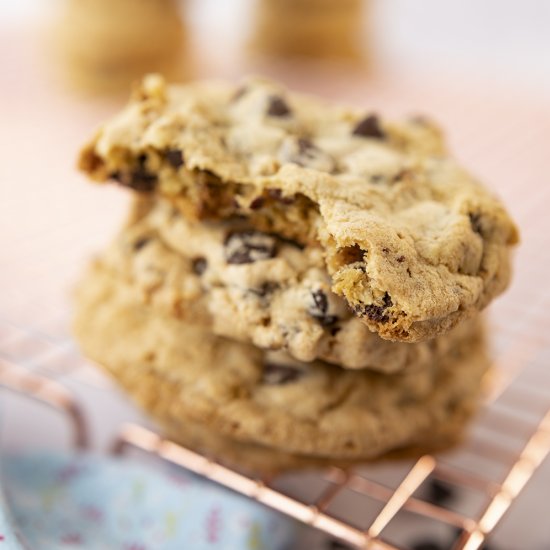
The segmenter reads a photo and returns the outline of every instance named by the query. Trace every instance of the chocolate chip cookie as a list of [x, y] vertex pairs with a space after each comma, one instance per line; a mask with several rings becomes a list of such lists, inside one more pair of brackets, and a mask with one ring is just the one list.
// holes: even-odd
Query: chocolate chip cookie
[[264, 349], [285, 350], [296, 359], [303, 361], [321, 359], [348, 368], [368, 368], [387, 373], [422, 368], [430, 363], [436, 354], [442, 355], [459, 341], [467, 341], [479, 328], [479, 322], [467, 321], [441, 337], [425, 342], [412, 344], [386, 341], [371, 331], [351, 312], [344, 299], [332, 293], [321, 248], [309, 245], [305, 246], [252, 229], [241, 220], [195, 223], [188, 222], [167, 200], [158, 199], [147, 206], [140, 202], [128, 225], [101, 256], [104, 266], [133, 289], [137, 300], [183, 320], [200, 324], [215, 334], [250, 343]]
[[80, 167], [96, 180], [110, 180], [141, 193], [156, 193], [170, 199], [187, 217], [203, 220], [243, 217], [258, 231], [277, 234], [303, 245], [321, 245], [334, 294], [343, 297], [358, 318], [384, 339], [414, 342], [445, 333], [462, 320], [478, 312], [507, 287], [510, 277], [510, 250], [519, 239], [516, 228], [500, 201], [451, 159], [439, 131], [423, 117], [392, 123], [369, 111], [326, 104], [316, 99], [292, 93], [274, 83], [258, 79], [247, 81], [240, 85], [203, 83], [170, 87], [158, 76], [148, 76], [136, 90], [127, 108], [102, 127], [80, 156]]
[[183, 323], [138, 302], [123, 281], [117, 279], [99, 263], [94, 263], [77, 292], [75, 333], [86, 354], [110, 370], [117, 377], [122, 376], [139, 402], [148, 403], [163, 416], [163, 421], [177, 423], [187, 418], [207, 426], [215, 432], [239, 441], [261, 444], [293, 454], [342, 459], [374, 458], [390, 450], [460, 433], [466, 420], [477, 407], [487, 364], [481, 330], [466, 344], [455, 347], [442, 358], [434, 360], [432, 366], [413, 373], [381, 374], [366, 370], [354, 371], [319, 362], [307, 364], [297, 362], [280, 353], [266, 352], [253, 347], [214, 336], [195, 325]]

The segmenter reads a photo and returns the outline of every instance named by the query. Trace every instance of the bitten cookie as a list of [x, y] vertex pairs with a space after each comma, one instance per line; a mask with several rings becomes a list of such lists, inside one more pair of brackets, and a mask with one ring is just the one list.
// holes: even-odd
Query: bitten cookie
[[[75, 333], [85, 353], [91, 358], [110, 369], [115, 376], [135, 377], [134, 389], [141, 394], [140, 401], [153, 404], [161, 410], [165, 421], [177, 422], [186, 417], [205, 425], [215, 432], [236, 440], [270, 446], [290, 453], [342, 459], [374, 458], [391, 450], [461, 433], [465, 423], [479, 403], [483, 379], [488, 367], [481, 330], [466, 344], [455, 348], [420, 372], [384, 375], [365, 370], [349, 371], [324, 363], [299, 363], [280, 353], [269, 353], [250, 346], [213, 336], [196, 326], [184, 323], [136, 302], [134, 295], [97, 262], [90, 269], [77, 294]], [[169, 382], [169, 394], [159, 394], [158, 382]]]
[[321, 244], [334, 293], [344, 298], [366, 325], [385, 339], [414, 342], [443, 334], [460, 321], [478, 312], [506, 288], [510, 278], [510, 250], [518, 239], [516, 227], [499, 201], [451, 159], [438, 132], [427, 120], [417, 118], [392, 124], [370, 112], [325, 104], [316, 99], [289, 92], [277, 84], [254, 79], [239, 85], [203, 83], [168, 87], [158, 76], [149, 76], [135, 92], [129, 106], [100, 129], [80, 157], [80, 167], [96, 180], [111, 180], [142, 193], [155, 192], [170, 199], [187, 216], [204, 220], [243, 216], [258, 230], [278, 234], [302, 244]]
[[252, 229], [241, 220], [195, 223], [188, 222], [167, 200], [150, 201], [148, 207], [141, 202], [128, 225], [101, 256], [102, 264], [135, 291], [136, 300], [160, 309], [165, 313], [190, 322], [198, 323], [218, 335], [250, 343], [265, 349], [284, 350], [300, 361], [325, 360], [346, 368], [369, 368], [387, 373], [422, 368], [460, 342], [469, 340], [479, 328], [479, 321], [467, 321], [439, 338], [415, 344], [388, 342], [369, 330], [351, 311], [344, 300], [332, 292], [321, 249], [315, 246], [305, 246]]

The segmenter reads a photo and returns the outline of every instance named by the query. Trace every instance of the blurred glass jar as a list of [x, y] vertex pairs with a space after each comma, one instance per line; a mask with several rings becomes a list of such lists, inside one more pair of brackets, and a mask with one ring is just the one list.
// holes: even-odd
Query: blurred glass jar
[[368, 61], [368, 49], [365, 40], [366, 11], [368, 7], [368, 0], [257, 0], [251, 49], [263, 55], [277, 57], [301, 57], [325, 59], [342, 59]]
[[182, 19], [178, 0], [65, 0], [56, 31], [56, 39], [66, 74], [72, 85], [88, 91], [109, 92], [128, 88], [129, 84], [139, 78], [145, 73], [153, 71], [160, 72], [172, 80], [186, 79], [190, 71], [186, 45], [186, 30]]

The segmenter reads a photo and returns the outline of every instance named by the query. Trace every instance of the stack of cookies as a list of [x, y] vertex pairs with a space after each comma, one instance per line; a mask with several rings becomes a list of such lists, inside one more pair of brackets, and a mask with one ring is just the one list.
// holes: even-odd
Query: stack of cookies
[[105, 367], [175, 440], [234, 464], [263, 470], [293, 466], [364, 461], [387, 455], [433, 450], [454, 443], [479, 402], [488, 363], [479, 312], [509, 284], [511, 247], [518, 241], [517, 230], [501, 203], [450, 158], [438, 130], [422, 117], [391, 124], [372, 114], [292, 93], [275, 83], [254, 78], [239, 85], [206, 82], [172, 87], [153, 74], [136, 89], [128, 106], [100, 129], [81, 154], [80, 167], [95, 180], [114, 182], [133, 190], [133, 206], [125, 226], [112, 244], [92, 263], [78, 288], [75, 331], [85, 353]]

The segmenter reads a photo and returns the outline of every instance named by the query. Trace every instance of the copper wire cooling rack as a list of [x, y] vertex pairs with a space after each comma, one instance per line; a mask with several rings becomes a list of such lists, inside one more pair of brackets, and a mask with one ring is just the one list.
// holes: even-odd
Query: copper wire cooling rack
[[[181, 446], [138, 424], [123, 424], [111, 448], [114, 454], [123, 454], [132, 448], [147, 453], [196, 473], [296, 519], [356, 548], [398, 549], [391, 541], [391, 533], [399, 524], [404, 513], [444, 525], [454, 533], [453, 549], [479, 549], [513, 503], [537, 468], [550, 452], [550, 388], [546, 362], [550, 355], [544, 345], [544, 339], [534, 335], [496, 352], [497, 376], [492, 380], [491, 393], [468, 438], [458, 450], [439, 456], [426, 455], [411, 463], [400, 465], [400, 479], [391, 483], [378, 478], [376, 468], [363, 467], [345, 471], [335, 467], [314, 473], [323, 489], [310, 500], [289, 495], [277, 488], [277, 478], [253, 478]], [[60, 383], [6, 359], [0, 361], [0, 385], [45, 404], [62, 413], [72, 427], [74, 447], [85, 450], [88, 443], [87, 425], [77, 398]], [[456, 486], [475, 494], [476, 510], [458, 510], [423, 498], [422, 487], [435, 480], [450, 486]], [[349, 518], [332, 505], [344, 491], [353, 491], [361, 500], [365, 511], [376, 509], [376, 513], [363, 522], [355, 517]], [[33, 350], [32, 333], [14, 349]]]
[[[72, 342], [66, 326], [68, 283], [76, 278], [85, 258], [110, 238], [123, 215], [124, 197], [116, 190], [78, 184], [72, 166], [76, 143], [81, 143], [96, 123], [111, 113], [111, 106], [61, 94], [38, 69], [41, 59], [32, 39], [14, 35], [2, 37], [9, 77], [4, 88], [5, 103], [10, 105], [0, 132], [3, 142], [2, 181], [7, 183], [0, 205], [0, 235], [3, 239], [0, 280], [0, 384], [55, 409], [71, 424], [76, 448], [97, 447], [97, 426], [115, 422], [107, 441], [114, 453], [129, 454], [133, 449], [185, 467], [358, 548], [405, 548], [402, 533], [413, 522], [417, 532], [433, 528], [452, 533], [454, 548], [478, 549], [516, 500], [550, 449], [550, 292], [548, 251], [550, 188], [548, 177], [549, 107], [545, 95], [517, 88], [460, 77], [448, 82], [440, 75], [382, 74], [365, 82], [360, 75], [327, 79], [289, 70], [284, 79], [294, 87], [352, 101], [384, 113], [428, 112], [450, 129], [451, 149], [505, 200], [521, 228], [522, 242], [514, 262], [516, 269], [512, 288], [490, 308], [496, 373], [485, 407], [472, 426], [467, 440], [453, 452], [395, 463], [386, 469], [373, 465], [346, 471], [334, 468], [312, 474], [298, 473], [303, 491], [293, 491], [293, 485], [280, 476], [270, 479], [254, 479], [172, 443], [137, 421], [125, 425], [103, 405], [123, 400], [110, 382], [84, 361]], [[435, 481], [458, 489], [467, 496], [458, 503], [433, 500], [426, 489]], [[535, 524], [537, 510], [532, 510], [520, 529], [524, 538]], [[25, 423], [25, 430], [43, 422], [39, 415]], [[341, 506], [343, 496], [353, 498], [353, 506]], [[85, 386], [92, 392], [91, 397], [81, 391]], [[4, 420], [1, 433], [10, 428]], [[29, 155], [29, 135], [34, 143]]]

